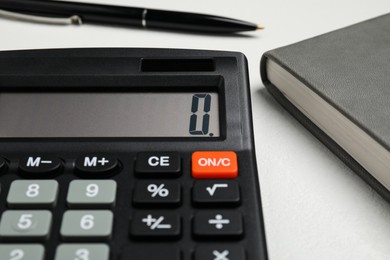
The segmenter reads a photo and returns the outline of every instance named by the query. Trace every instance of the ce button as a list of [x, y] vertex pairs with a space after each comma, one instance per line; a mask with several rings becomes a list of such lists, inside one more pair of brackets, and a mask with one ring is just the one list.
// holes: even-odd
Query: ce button
[[181, 160], [180, 156], [178, 152], [139, 152], [137, 156], [135, 169], [137, 177], [144, 178], [172, 178], [179, 177], [181, 173]]

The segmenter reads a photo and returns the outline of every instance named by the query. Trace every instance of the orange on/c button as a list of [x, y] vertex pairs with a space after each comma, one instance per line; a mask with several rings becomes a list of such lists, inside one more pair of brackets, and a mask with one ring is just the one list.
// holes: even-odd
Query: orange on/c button
[[234, 178], [238, 176], [238, 171], [237, 156], [235, 152], [229, 151], [203, 151], [199, 152], [194, 152], [192, 155], [192, 177], [202, 179], [207, 178]]

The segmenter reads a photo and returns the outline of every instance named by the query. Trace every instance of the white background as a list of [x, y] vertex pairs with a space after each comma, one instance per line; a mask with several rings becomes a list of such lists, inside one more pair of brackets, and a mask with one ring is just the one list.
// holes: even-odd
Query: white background
[[86, 2], [105, 3], [208, 13], [252, 21], [267, 26], [264, 31], [246, 33], [241, 37], [177, 33], [145, 30], [95, 26], [91, 25], [75, 26], [59, 26], [41, 25], [0, 19], [0, 50], [82, 47], [155, 47], [230, 50], [243, 52], [247, 56], [249, 64], [257, 154], [268, 248], [270, 259], [390, 259], [390, 206], [297, 122], [274, 101], [264, 88], [259, 73], [259, 63], [261, 56], [265, 51], [311, 37], [386, 13], [390, 11], [390, 0], [329, 0], [325, 1], [309, 0], [284, 1], [280, 0], [198, 0], [194, 1], [172, 0], [159, 1], [145, 0], [82, 0]]

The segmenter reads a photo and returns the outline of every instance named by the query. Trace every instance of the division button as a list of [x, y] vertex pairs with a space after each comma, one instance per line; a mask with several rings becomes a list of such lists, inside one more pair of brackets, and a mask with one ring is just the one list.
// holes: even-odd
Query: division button
[[198, 179], [210, 179], [212, 178], [216, 179], [225, 178], [236, 178], [238, 175], [238, 169], [237, 156], [235, 152], [229, 151], [203, 151], [201, 152], [194, 152], [192, 155], [192, 177]]
[[7, 199], [8, 206], [12, 208], [49, 208], [55, 206], [57, 199], [59, 188], [58, 182], [54, 180], [16, 180], [11, 183], [10, 191], [9, 191]]
[[74, 208], [109, 208], [115, 205], [117, 185], [116, 181], [110, 180], [74, 180], [70, 183], [67, 198], [67, 202], [69, 207]]
[[38, 244], [10, 244], [4, 245], [0, 245], [0, 259], [5, 260], [11, 259], [20, 260], [43, 260], [44, 258], [44, 251], [45, 251], [43, 246]]
[[173, 245], [161, 245], [163, 244], [155, 245], [151, 244], [143, 245], [138, 244], [133, 246], [127, 247], [123, 252], [120, 259], [123, 260], [130, 260], [128, 259], [135, 260], [181, 260], [181, 253], [177, 246]]
[[137, 154], [136, 165], [135, 169], [137, 177], [144, 178], [148, 178], [152, 177], [157, 178], [166, 178], [179, 177], [181, 173], [181, 161], [180, 156], [178, 152], [142, 152]]
[[109, 247], [105, 244], [62, 244], [57, 248], [54, 260], [68, 260], [72, 259], [77, 260], [89, 259], [94, 260], [109, 260]]
[[199, 206], [209, 206], [213, 207], [226, 206], [237, 206], [240, 202], [240, 194], [238, 182], [231, 180], [201, 180], [195, 182], [192, 192], [192, 197], [193, 203]]
[[65, 211], [60, 231], [61, 236], [66, 240], [81, 240], [96, 241], [105, 240], [109, 239], [112, 235], [113, 221], [113, 212], [106, 210], [93, 210], [87, 211], [75, 210]]
[[210, 238], [229, 239], [236, 239], [241, 237], [244, 232], [243, 228], [242, 217], [240, 213], [233, 211], [225, 211], [215, 211], [201, 212], [197, 213], [194, 219], [193, 224], [193, 228], [194, 236], [204, 239]]
[[19, 165], [19, 170], [23, 177], [29, 178], [33, 178], [46, 177], [58, 173], [62, 166], [62, 162], [59, 158], [51, 156], [27, 156], [20, 159]]
[[104, 177], [115, 172], [119, 167], [119, 163], [117, 159], [108, 155], [88, 154], [77, 159], [75, 164], [76, 172], [86, 178], [91, 178]]
[[51, 226], [52, 220], [52, 216], [51, 212], [44, 210], [17, 211], [10, 210], [4, 212], [1, 219], [0, 228], [0, 237], [2, 237], [11, 240], [29, 240], [45, 240], [49, 237]]
[[133, 203], [138, 206], [142, 207], [143, 206], [148, 207], [152, 206], [159, 207], [163, 207], [180, 206], [181, 200], [180, 183], [173, 181], [138, 181], [134, 190]]
[[195, 251], [195, 255], [194, 260], [245, 260], [246, 256], [244, 248], [240, 246], [236, 245], [231, 245], [218, 244], [214, 245], [202, 245], [197, 247]]
[[133, 237], [142, 239], [159, 238], [169, 238], [173, 239], [179, 237], [181, 232], [180, 227], [180, 218], [177, 213], [171, 212], [162, 212], [152, 211], [148, 212], [136, 212], [132, 219], [130, 231], [130, 235]]

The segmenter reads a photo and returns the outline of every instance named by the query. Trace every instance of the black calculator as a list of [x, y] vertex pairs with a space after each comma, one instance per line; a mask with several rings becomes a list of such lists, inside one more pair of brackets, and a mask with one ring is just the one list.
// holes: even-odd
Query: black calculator
[[245, 57], [242, 53], [198, 50], [150, 49], [70, 49], [13, 51], [0, 52], [0, 260], [264, 260], [267, 256], [254, 143], [247, 65]]

